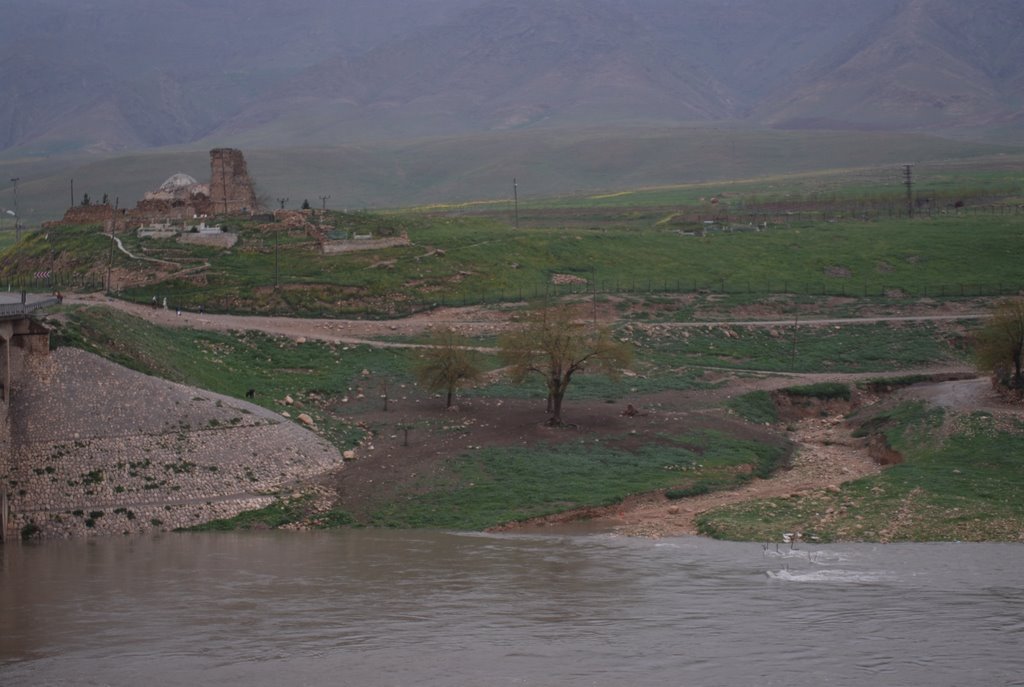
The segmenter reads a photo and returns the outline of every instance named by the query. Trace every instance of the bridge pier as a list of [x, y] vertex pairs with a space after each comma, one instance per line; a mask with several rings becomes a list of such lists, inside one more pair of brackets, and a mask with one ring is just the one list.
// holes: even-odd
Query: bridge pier
[[12, 522], [9, 483], [12, 467], [14, 440], [11, 419], [12, 404], [16, 401], [16, 386], [20, 383], [25, 383], [25, 364], [29, 357], [47, 355], [49, 351], [49, 329], [30, 318], [30, 313], [37, 308], [58, 303], [56, 298], [27, 298], [23, 292], [17, 302], [0, 300], [0, 542], [6, 542], [11, 536], [9, 529]]

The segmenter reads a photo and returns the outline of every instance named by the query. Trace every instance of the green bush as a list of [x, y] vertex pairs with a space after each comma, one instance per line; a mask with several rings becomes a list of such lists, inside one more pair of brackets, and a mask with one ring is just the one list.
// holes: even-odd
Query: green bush
[[674, 500], [702, 495], [711, 492], [711, 486], [705, 482], [697, 482], [690, 486], [674, 488], [666, 491], [665, 495], [667, 499]]
[[750, 422], [761, 424], [778, 422], [777, 409], [768, 391], [754, 391], [729, 400], [726, 405], [744, 419]]
[[838, 399], [849, 401], [852, 394], [850, 386], [846, 384], [825, 382], [816, 384], [799, 386], [787, 387], [781, 391], [792, 397], [798, 397], [815, 398], [823, 400], [831, 400]]

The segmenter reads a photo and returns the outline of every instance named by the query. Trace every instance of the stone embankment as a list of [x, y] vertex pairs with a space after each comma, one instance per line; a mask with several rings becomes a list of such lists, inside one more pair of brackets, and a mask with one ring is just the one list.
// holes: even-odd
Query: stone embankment
[[271, 411], [246, 402], [137, 373], [76, 349], [58, 349], [48, 356], [34, 360], [25, 381], [17, 387], [12, 416], [13, 441], [10, 474], [3, 476], [9, 486], [16, 527], [53, 537], [166, 530], [193, 525], [270, 504], [273, 493], [343, 465], [338, 450], [313, 433]]

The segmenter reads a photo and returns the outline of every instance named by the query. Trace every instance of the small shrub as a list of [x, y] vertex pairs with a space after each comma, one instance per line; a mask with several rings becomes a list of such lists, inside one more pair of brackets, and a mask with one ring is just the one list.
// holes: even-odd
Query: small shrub
[[906, 375], [886, 378], [874, 378], [858, 382], [857, 387], [867, 391], [876, 393], [893, 391], [897, 389], [920, 383], [932, 381], [934, 377], [927, 375]]
[[825, 400], [841, 399], [847, 401], [851, 399], [851, 388], [846, 384], [825, 382], [810, 385], [787, 387], [782, 391], [792, 397], [798, 397], [815, 398]]
[[712, 487], [706, 482], [697, 482], [692, 485], [685, 487], [681, 487], [668, 490], [665, 493], [666, 498], [673, 500], [697, 496], [709, 493]]
[[761, 424], [778, 422], [777, 410], [768, 391], [754, 391], [729, 400], [727, 406], [747, 421]]
[[91, 471], [82, 478], [82, 484], [85, 485], [98, 484], [104, 482], [104, 474], [102, 470], [97, 469]]

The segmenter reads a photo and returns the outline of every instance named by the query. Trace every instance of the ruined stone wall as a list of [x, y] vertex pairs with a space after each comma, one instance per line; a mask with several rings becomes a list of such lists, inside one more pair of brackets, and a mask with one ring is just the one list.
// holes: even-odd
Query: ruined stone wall
[[105, 231], [109, 231], [112, 223], [115, 231], [123, 231], [127, 226], [128, 219], [125, 210], [121, 209], [115, 210], [110, 204], [94, 204], [85, 206], [73, 206], [67, 209], [62, 220], [58, 222], [48, 222], [43, 224], [44, 229], [65, 225], [74, 225], [97, 224], [102, 225]]
[[376, 250], [393, 247], [411, 245], [407, 234], [399, 237], [376, 239], [354, 239], [330, 241], [324, 241], [321, 246], [323, 253], [328, 255], [361, 251]]
[[128, 215], [134, 223], [144, 223], [156, 221], [184, 221], [209, 214], [211, 205], [209, 199], [204, 196], [194, 196], [188, 201], [180, 200], [146, 199], [138, 202], [135, 208], [129, 211]]
[[258, 203], [244, 157], [241, 151], [236, 149], [223, 148], [210, 151], [211, 168], [210, 191], [210, 202], [214, 213], [234, 214], [251, 213], [258, 209]]

